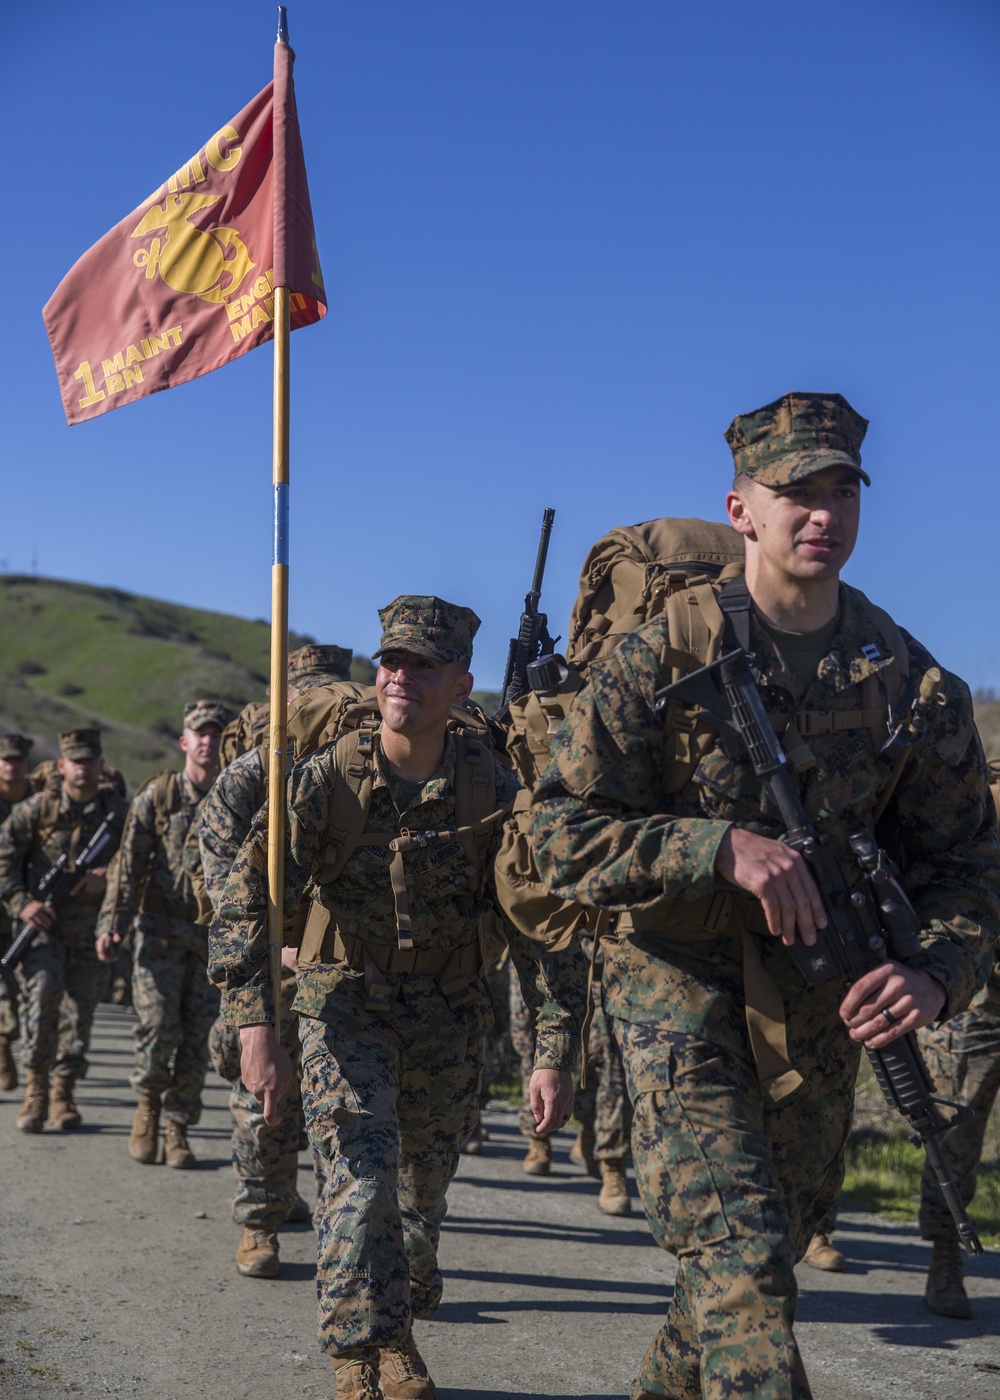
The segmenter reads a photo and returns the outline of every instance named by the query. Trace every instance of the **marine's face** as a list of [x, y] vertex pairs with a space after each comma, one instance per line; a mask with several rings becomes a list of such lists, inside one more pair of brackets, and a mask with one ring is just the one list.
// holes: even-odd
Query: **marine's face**
[[29, 767], [29, 759], [25, 756], [6, 758], [0, 758], [0, 783], [7, 785], [19, 783], [26, 777]]
[[429, 732], [437, 728], [443, 731], [452, 706], [467, 698], [472, 689], [473, 679], [462, 663], [444, 663], [416, 653], [399, 650], [388, 650], [382, 654], [376, 676], [376, 694], [383, 721], [393, 733], [410, 734]]
[[180, 748], [197, 765], [204, 768], [210, 768], [218, 765], [219, 752], [222, 730], [216, 723], [208, 722], [193, 729], [186, 726], [179, 741]]
[[730, 521], [759, 552], [761, 562], [770, 566], [773, 571], [802, 581], [837, 577], [853, 551], [859, 529], [861, 480], [852, 470], [836, 466], [815, 473], [801, 481], [773, 489], [755, 483], [729, 497]]
[[73, 801], [89, 801], [96, 795], [103, 766], [103, 757], [98, 757], [79, 760], [62, 757], [58, 759], [57, 765], [63, 779], [64, 790]]

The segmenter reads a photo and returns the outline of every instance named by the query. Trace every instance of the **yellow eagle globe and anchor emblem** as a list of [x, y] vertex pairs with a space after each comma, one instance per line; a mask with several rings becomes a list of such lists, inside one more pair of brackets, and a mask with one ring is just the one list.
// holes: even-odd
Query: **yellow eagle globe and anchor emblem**
[[154, 237], [150, 246], [136, 251], [133, 257], [134, 266], [145, 269], [146, 278], [151, 280], [158, 272], [164, 282], [175, 291], [190, 294], [212, 303], [223, 304], [256, 266], [236, 229], [220, 225], [201, 230], [191, 222], [194, 215], [222, 201], [222, 195], [175, 192], [168, 194], [164, 202], [148, 209], [132, 233], [132, 239], [165, 232], [165, 237]]

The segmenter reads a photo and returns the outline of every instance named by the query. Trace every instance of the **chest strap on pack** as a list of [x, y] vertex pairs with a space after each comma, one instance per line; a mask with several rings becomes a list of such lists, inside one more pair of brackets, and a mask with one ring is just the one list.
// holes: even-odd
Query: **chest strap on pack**
[[[474, 840], [492, 830], [496, 823], [509, 813], [509, 808], [501, 808], [479, 822], [464, 827], [451, 827], [436, 831], [402, 832], [388, 841], [388, 848], [393, 854], [390, 870], [390, 878], [394, 899], [398, 946], [402, 950], [412, 949], [413, 945], [404, 856], [406, 852], [428, 849], [435, 845], [439, 846], [470, 839]], [[359, 844], [363, 844], [368, 838], [360, 838]]]

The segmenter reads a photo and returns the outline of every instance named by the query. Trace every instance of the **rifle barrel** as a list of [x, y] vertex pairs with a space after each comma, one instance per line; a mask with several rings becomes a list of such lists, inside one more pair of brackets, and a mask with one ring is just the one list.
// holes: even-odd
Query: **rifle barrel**
[[544, 508], [542, 524], [531, 589], [528, 596], [533, 600], [533, 605], [528, 610], [536, 609], [541, 592], [543, 578], [546, 565], [548, 547], [555, 516], [555, 508]]

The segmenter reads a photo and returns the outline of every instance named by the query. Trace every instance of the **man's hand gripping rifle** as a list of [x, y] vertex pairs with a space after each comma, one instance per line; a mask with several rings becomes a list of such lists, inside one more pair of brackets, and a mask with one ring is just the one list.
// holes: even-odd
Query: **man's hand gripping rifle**
[[550, 536], [555, 515], [555, 509], [545, 507], [531, 590], [526, 594], [517, 637], [510, 640], [498, 715], [502, 719], [511, 701], [526, 693], [530, 688], [527, 668], [544, 654], [552, 653], [559, 638], [551, 639], [547, 627], [547, 616], [538, 610]]
[[[853, 891], [847, 887], [828, 837], [810, 824], [788, 769], [787, 759], [753, 678], [746, 653], [738, 649], [658, 692], [655, 701], [661, 713], [672, 699], [701, 708], [710, 717], [730, 758], [748, 758], [781, 814], [787, 844], [804, 856], [817, 887], [829, 922], [810, 947], [798, 939], [787, 949], [810, 987], [836, 977], [848, 988], [867, 972], [890, 958], [906, 965], [919, 951], [919, 923], [890, 860], [878, 847], [872, 830], [862, 829], [850, 835], [849, 843], [861, 875]], [[941, 1153], [939, 1137], [971, 1111], [937, 1098], [914, 1033], [909, 1031], [884, 1049], [865, 1048], [888, 1105], [905, 1115], [914, 1130], [914, 1142], [923, 1146], [968, 1255], [975, 1257], [984, 1251]], [[893, 753], [919, 738], [941, 681], [936, 667], [925, 676], [908, 727], [900, 727], [887, 747]], [[950, 1118], [940, 1114], [940, 1104], [952, 1110]]]
[[[115, 814], [105, 818], [81, 852], [72, 860], [65, 852], [48, 868], [39, 881], [34, 897], [53, 910], [63, 907], [74, 897], [83, 877], [90, 871], [106, 866], [118, 849], [122, 832], [122, 819]], [[14, 969], [24, 956], [39, 933], [38, 927], [23, 921], [17, 930], [10, 946], [0, 960], [0, 974], [10, 981]]]

